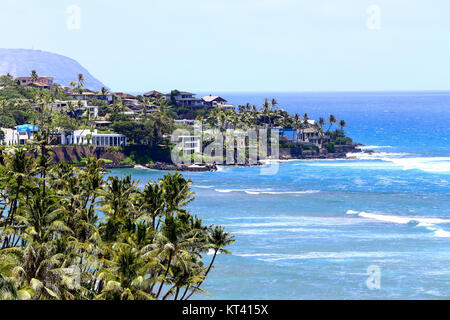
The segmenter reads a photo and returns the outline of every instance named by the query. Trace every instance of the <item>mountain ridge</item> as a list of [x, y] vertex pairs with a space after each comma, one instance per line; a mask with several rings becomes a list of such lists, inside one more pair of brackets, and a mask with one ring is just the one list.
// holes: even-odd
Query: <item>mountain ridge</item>
[[22, 49], [8, 49], [0, 48], [0, 76], [9, 73], [16, 77], [25, 76], [29, 76], [32, 70], [36, 70], [39, 76], [48, 76], [54, 78], [54, 82], [64, 86], [69, 86], [70, 82], [77, 79], [78, 74], [83, 74], [85, 78], [85, 82], [84, 87], [98, 92], [102, 87], [106, 87], [103, 83], [96, 78], [78, 62], [74, 59], [66, 56], [50, 52], [40, 50]]

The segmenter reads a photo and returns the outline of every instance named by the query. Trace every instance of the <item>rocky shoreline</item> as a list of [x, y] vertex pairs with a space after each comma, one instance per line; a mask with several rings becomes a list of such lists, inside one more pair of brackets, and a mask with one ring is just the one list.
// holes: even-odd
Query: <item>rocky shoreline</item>
[[139, 168], [139, 167], [153, 170], [170, 171], [196, 172], [213, 172], [217, 171], [217, 166], [213, 164], [211, 165], [206, 164], [204, 165], [186, 165], [178, 164], [180, 165], [160, 162], [155, 162], [155, 163], [143, 165], [141, 166], [134, 166]]
[[[348, 153], [365, 153], [372, 154], [373, 150], [364, 150], [357, 148], [365, 145], [360, 144], [352, 144], [354, 145], [342, 146], [337, 146], [336, 151], [338, 151], [333, 153], [321, 152], [310, 152], [303, 150], [288, 149], [288, 151], [280, 149], [280, 156], [279, 160], [318, 160], [349, 159], [353, 159], [347, 156]], [[206, 164], [198, 165], [200, 164], [190, 165], [176, 164], [161, 162], [157, 162], [150, 164], [133, 166], [136, 168], [144, 168], [152, 170], [165, 171], [199, 172], [214, 172], [218, 171], [218, 166], [215, 164]], [[232, 165], [222, 164], [219, 166], [230, 167], [243, 167], [264, 165], [261, 162], [257, 164], [246, 164]]]

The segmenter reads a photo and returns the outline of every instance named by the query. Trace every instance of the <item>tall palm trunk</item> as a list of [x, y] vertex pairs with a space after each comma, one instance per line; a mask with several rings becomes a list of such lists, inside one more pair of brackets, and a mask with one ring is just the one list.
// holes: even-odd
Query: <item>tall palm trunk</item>
[[181, 287], [177, 286], [176, 293], [174, 299], [175, 300], [177, 300], [180, 290], [180, 288]]
[[[18, 198], [19, 196], [20, 190], [22, 183], [19, 183], [17, 187], [16, 195], [10, 212], [5, 222], [4, 232], [6, 230], [8, 226], [12, 224], [14, 219], [14, 215], [17, 209]], [[6, 248], [8, 245], [9, 247], [10, 237], [6, 237], [2, 245], [2, 249]]]
[[156, 296], [156, 298], [158, 298], [161, 292], [163, 286], [165, 282], [165, 278], [166, 278], [169, 271], [170, 266], [173, 254], [172, 251], [169, 256], [168, 264], [165, 272], [164, 277], [159, 288], [158, 292]]
[[200, 289], [199, 288], [206, 278], [211, 269], [217, 255], [218, 249], [216, 249], [214, 253], [213, 259], [212, 260], [209, 266], [204, 275], [204, 279], [201, 281], [199, 283], [196, 288], [193, 290], [192, 291], [185, 300], [187, 300], [194, 294], [195, 290], [196, 289]]
[[180, 300], [184, 300], [185, 297], [190, 287], [190, 285], [187, 285], [185, 290], [182, 296], [181, 296]]

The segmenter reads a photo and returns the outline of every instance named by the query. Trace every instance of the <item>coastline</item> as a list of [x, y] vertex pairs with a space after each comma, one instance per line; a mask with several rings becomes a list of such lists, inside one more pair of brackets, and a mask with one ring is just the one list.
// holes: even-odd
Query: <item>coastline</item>
[[[292, 153], [281, 155], [279, 159], [273, 159], [261, 160], [256, 164], [234, 164], [230, 165], [226, 164], [222, 164], [218, 165], [214, 164], [195, 164], [191, 165], [177, 164], [162, 162], [157, 162], [150, 164], [127, 166], [128, 167], [132, 167], [136, 169], [145, 169], [159, 171], [199, 172], [215, 172], [219, 171], [219, 167], [233, 167], [237, 168], [242, 167], [247, 167], [260, 166], [270, 162], [279, 162], [298, 161], [305, 160], [303, 161], [326, 160], [349, 160], [356, 159], [356, 157], [349, 157], [348, 153], [364, 153], [371, 154], [375, 151], [368, 149], [366, 149], [364, 145], [357, 143], [346, 146], [338, 146], [339, 152], [331, 153], [325, 153], [321, 152], [317, 153], [308, 153], [298, 154]], [[117, 168], [121, 168], [124, 166], [119, 166]], [[110, 167], [115, 168], [117, 167]]]

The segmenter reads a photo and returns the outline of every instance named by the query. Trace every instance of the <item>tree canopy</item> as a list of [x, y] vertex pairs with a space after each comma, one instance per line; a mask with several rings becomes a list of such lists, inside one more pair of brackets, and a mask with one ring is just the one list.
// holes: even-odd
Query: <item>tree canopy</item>
[[[234, 242], [234, 238], [220, 227], [204, 224], [201, 219], [189, 212], [185, 206], [195, 199], [190, 188], [191, 182], [178, 173], [169, 174], [157, 181], [150, 181], [142, 188], [138, 188], [138, 182], [128, 175], [120, 177], [114, 176], [105, 177], [101, 167], [101, 160], [89, 158], [83, 171], [66, 163], [51, 163], [51, 150], [47, 144], [48, 131], [38, 133], [38, 142], [30, 149], [1, 147], [0, 155], [0, 299], [116, 299], [127, 300], [166, 299], [185, 300], [197, 293], [204, 293], [201, 287], [213, 265], [218, 253], [229, 253], [224, 248]], [[212, 261], [206, 265], [203, 258], [210, 250], [213, 254]]]

